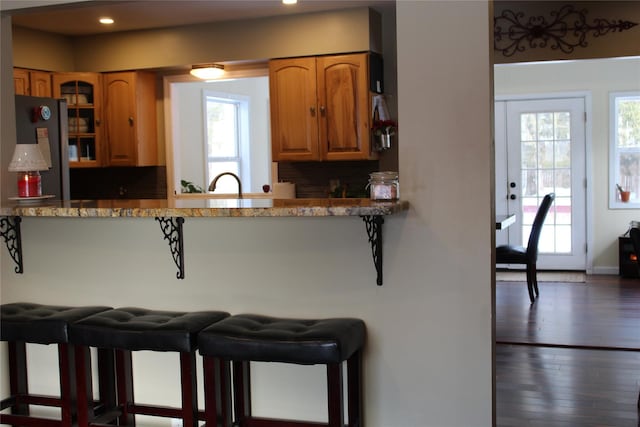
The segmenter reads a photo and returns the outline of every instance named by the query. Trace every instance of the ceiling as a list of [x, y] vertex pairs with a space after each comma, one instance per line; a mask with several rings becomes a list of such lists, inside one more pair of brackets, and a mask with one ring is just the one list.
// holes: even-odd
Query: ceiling
[[[24, 0], [2, 0], [2, 13], [11, 13], [13, 25], [69, 36], [82, 36], [106, 33], [168, 27], [205, 23], [248, 19], [291, 14], [307, 13], [368, 6], [374, 8], [396, 3], [394, 0], [299, 0], [297, 5], [283, 5], [281, 0], [136, 0], [83, 1], [68, 4], [26, 9], [18, 9], [25, 6]], [[116, 20], [112, 26], [105, 26], [98, 23], [98, 18], [108, 16]]]

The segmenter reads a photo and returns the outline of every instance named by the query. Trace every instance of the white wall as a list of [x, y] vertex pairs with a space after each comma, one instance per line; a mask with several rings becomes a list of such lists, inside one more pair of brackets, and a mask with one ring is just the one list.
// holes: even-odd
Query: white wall
[[[258, 19], [222, 22], [138, 31], [125, 32], [82, 37], [74, 40], [76, 52], [76, 70], [95, 71], [106, 71], [132, 68], [136, 69], [155, 68], [160, 63], [170, 67], [181, 67], [188, 64], [235, 61], [245, 59], [251, 60], [283, 57], [365, 51], [379, 51], [379, 40], [371, 35], [378, 31], [379, 16], [369, 8], [362, 8], [294, 15], [283, 15]], [[149, 49], [150, 43], [162, 39], [163, 50]]]
[[[246, 96], [250, 98], [250, 137], [251, 144], [248, 159], [251, 163], [251, 180], [243, 183], [243, 192], [262, 192], [262, 185], [270, 183], [271, 152], [270, 145], [269, 98], [269, 82], [267, 76], [254, 78], [212, 82], [195, 82], [173, 83], [171, 93], [172, 102], [176, 102], [177, 117], [172, 117], [171, 121], [173, 129], [179, 136], [173, 140], [174, 149], [180, 153], [180, 162], [175, 162], [176, 172], [176, 189], [180, 189], [180, 179], [186, 179], [206, 189], [210, 182], [205, 182], [204, 157], [204, 118], [203, 91], [209, 91]], [[233, 192], [237, 184], [233, 183]]]
[[[177, 281], [168, 248], [154, 219], [129, 219], [25, 218], [22, 224], [25, 274], [15, 274], [5, 247], [0, 248], [2, 302], [26, 300], [58, 304], [138, 305], [151, 308], [187, 310], [210, 309], [306, 317], [355, 316], [367, 322], [368, 336], [364, 362], [365, 425], [372, 427], [470, 427], [492, 425], [492, 280], [494, 236], [491, 125], [492, 91], [490, 57], [490, 13], [487, 1], [400, 1], [397, 6], [399, 120], [403, 139], [399, 155], [403, 198], [410, 200], [411, 211], [384, 219], [384, 286], [378, 287], [363, 222], [358, 218], [188, 218], [185, 223], [186, 279]], [[310, 380], [323, 378], [317, 369], [283, 369], [285, 375], [270, 365], [256, 375], [256, 413], [324, 418], [324, 412], [314, 404], [323, 401], [323, 388]], [[145, 373], [147, 380], [139, 383], [138, 396], [176, 401], [175, 389], [161, 373], [174, 372], [177, 366], [165, 363], [169, 355], [141, 354], [136, 366], [138, 377]], [[30, 379], [41, 388], [55, 386], [51, 368], [37, 367]], [[458, 37], [451, 31], [453, 23], [466, 31]], [[283, 387], [288, 378], [296, 382], [292, 390]], [[3, 86], [11, 72], [2, 66]]]
[[[399, 234], [398, 266], [402, 274], [401, 284], [393, 287], [397, 298], [406, 298], [399, 306], [399, 333], [411, 342], [424, 337], [416, 352], [409, 351], [395, 360], [409, 368], [403, 372], [403, 397], [415, 392], [408, 402], [413, 405], [410, 417], [402, 417], [402, 408], [395, 414], [412, 426], [487, 426], [491, 419], [492, 282], [494, 235], [493, 199], [492, 100], [490, 25], [491, 15], [488, 3], [483, 1], [399, 1], [397, 6], [398, 85], [400, 148], [400, 174], [403, 196], [410, 200], [412, 208]], [[393, 418], [385, 418], [381, 425], [393, 426]], [[465, 28], [464, 32], [451, 31], [453, 22], [456, 28]], [[413, 364], [420, 357], [426, 357], [418, 366]], [[406, 331], [407, 321], [415, 327]]]
[[591, 96], [591, 114], [590, 118], [592, 131], [588, 137], [591, 142], [592, 176], [587, 188], [592, 194], [592, 205], [586, 208], [592, 224], [590, 231], [593, 243], [590, 256], [593, 261], [593, 273], [618, 274], [618, 243], [617, 238], [627, 230], [630, 220], [640, 220], [640, 209], [609, 209], [609, 191], [613, 191], [615, 183], [609, 183], [609, 92], [640, 90], [640, 57], [611, 59], [503, 65], [495, 66], [495, 95], [528, 95], [545, 93], [588, 92]]

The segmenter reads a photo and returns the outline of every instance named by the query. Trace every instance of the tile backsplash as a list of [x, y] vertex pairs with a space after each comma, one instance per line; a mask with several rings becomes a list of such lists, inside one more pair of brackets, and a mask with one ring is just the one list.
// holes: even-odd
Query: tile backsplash
[[[302, 198], [353, 197], [369, 197], [366, 188], [370, 173], [380, 170], [378, 161], [342, 161], [338, 162], [278, 162], [278, 180], [296, 183], [296, 197]], [[118, 167], [96, 168], [74, 168], [70, 170], [71, 199], [163, 199], [167, 197], [166, 169], [163, 165], [155, 167]]]
[[[278, 180], [296, 183], [296, 198], [316, 198], [341, 197], [344, 193], [345, 197], [368, 197], [366, 186], [371, 172], [378, 171], [378, 161], [337, 161], [333, 162], [278, 162]], [[338, 185], [339, 189], [332, 188]]]
[[121, 167], [99, 168], [70, 168], [71, 199], [166, 199], [167, 193], [166, 166], [154, 166], [152, 167]]

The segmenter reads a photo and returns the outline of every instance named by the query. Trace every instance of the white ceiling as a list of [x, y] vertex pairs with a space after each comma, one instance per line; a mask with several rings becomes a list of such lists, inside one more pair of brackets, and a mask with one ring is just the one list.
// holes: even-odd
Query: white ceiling
[[[395, 3], [395, 0], [298, 0], [298, 4], [287, 6], [282, 4], [281, 0], [132, 0], [87, 1], [36, 8], [18, 9], [25, 6], [25, 0], [2, 0], [2, 13], [11, 13], [14, 25], [70, 36], [77, 36], [135, 30], [178, 26], [203, 23], [248, 19], [281, 15], [305, 13], [369, 6], [374, 8]], [[115, 20], [115, 24], [108, 26], [98, 24], [98, 17], [109, 16]]]

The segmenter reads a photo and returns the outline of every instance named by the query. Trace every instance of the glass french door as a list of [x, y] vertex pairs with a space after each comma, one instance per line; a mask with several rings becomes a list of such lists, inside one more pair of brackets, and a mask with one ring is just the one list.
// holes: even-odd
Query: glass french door
[[498, 231], [496, 237], [497, 244], [509, 244], [526, 246], [536, 212], [545, 194], [555, 192], [556, 198], [548, 214], [540, 237], [538, 264], [538, 269], [586, 270], [586, 211], [585, 110], [583, 98], [496, 101], [496, 214], [516, 213], [517, 222], [506, 230]]

